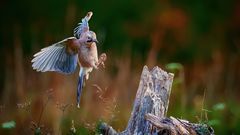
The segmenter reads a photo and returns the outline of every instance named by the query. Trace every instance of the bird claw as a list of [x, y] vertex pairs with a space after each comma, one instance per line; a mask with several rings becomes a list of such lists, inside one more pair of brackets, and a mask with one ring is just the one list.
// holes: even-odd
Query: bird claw
[[106, 53], [102, 53], [100, 56], [100, 60], [104, 61], [102, 62], [106, 61], [107, 57]]
[[107, 57], [106, 53], [102, 53], [99, 57], [98, 64], [97, 62], [97, 67], [101, 66], [100, 65], [104, 68], [105, 68], [105, 66], [104, 62], [106, 61]]
[[101, 64], [104, 69], [105, 67], [105, 65], [103, 61]]

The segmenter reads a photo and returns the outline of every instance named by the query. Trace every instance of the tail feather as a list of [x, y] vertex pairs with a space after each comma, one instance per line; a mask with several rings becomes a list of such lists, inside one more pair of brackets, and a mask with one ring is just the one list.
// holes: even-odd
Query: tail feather
[[77, 89], [77, 107], [80, 108], [80, 105], [81, 95], [84, 83], [84, 75], [82, 69], [80, 69], [79, 76], [78, 84]]

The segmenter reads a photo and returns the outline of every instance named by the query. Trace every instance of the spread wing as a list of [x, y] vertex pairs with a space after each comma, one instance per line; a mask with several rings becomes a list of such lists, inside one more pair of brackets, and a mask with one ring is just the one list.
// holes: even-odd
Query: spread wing
[[41, 49], [41, 51], [35, 54], [34, 57], [31, 62], [32, 62], [32, 66], [35, 70], [43, 72], [50, 71], [54, 71], [65, 74], [70, 74], [74, 72], [77, 66], [78, 60], [78, 55], [76, 51], [72, 46], [77, 39], [75, 37], [71, 37], [63, 40], [48, 47]]
[[81, 34], [87, 31], [89, 31], [89, 27], [88, 22], [90, 20], [93, 13], [92, 12], [88, 12], [86, 16], [82, 19], [82, 22], [78, 23], [78, 25], [74, 30], [74, 36], [79, 39]]

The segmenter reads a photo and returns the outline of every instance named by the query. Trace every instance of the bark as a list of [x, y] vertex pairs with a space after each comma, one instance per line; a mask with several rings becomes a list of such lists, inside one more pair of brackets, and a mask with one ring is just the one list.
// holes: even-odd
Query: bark
[[[174, 74], [168, 73], [164, 71], [158, 67], [154, 67], [150, 72], [146, 65], [144, 66], [141, 77], [133, 108], [127, 127], [123, 132], [118, 133], [110, 126], [105, 123], [102, 123], [99, 128], [100, 133], [106, 135], [152, 135], [156, 134], [164, 135], [191, 134], [195, 135], [203, 132], [205, 134], [209, 133], [209, 134], [213, 133], [213, 129], [204, 124], [194, 124], [187, 122], [189, 121], [177, 119], [173, 117], [167, 118], [166, 116], [168, 108], [169, 100]], [[203, 130], [202, 127], [206, 127]]]

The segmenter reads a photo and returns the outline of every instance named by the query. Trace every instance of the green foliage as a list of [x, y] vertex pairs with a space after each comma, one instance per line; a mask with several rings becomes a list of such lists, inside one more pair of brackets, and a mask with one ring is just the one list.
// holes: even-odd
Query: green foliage
[[41, 135], [41, 128], [39, 127], [34, 130], [34, 135]]
[[2, 124], [2, 128], [5, 129], [10, 129], [15, 128], [16, 124], [15, 121], [11, 121], [3, 123]]
[[103, 122], [102, 120], [99, 120], [96, 125], [96, 127], [95, 131], [96, 135], [100, 135], [101, 133], [101, 129]]
[[168, 64], [164, 67], [167, 67], [165, 68], [171, 71], [175, 71], [175, 72], [183, 69], [183, 65], [179, 63], [170, 63]]
[[86, 128], [84, 127], [80, 127], [76, 128], [76, 131], [74, 132], [70, 130], [67, 134], [68, 135], [89, 135], [94, 134]]
[[219, 125], [221, 123], [219, 119], [211, 119], [213, 120], [209, 120], [207, 123], [208, 125], [213, 126]]
[[177, 79], [174, 79], [173, 83], [174, 87], [175, 85], [179, 85], [183, 83], [183, 79], [179, 77], [175, 78]]
[[212, 108], [211, 114], [212, 113], [213, 113], [212, 117], [213, 117], [211, 120], [207, 121], [207, 124], [213, 126], [220, 125], [221, 123], [221, 114], [222, 112], [225, 108], [225, 103], [219, 103], [215, 104]]
[[76, 130], [76, 131], [75, 135], [88, 135], [92, 134], [91, 131], [90, 132], [87, 128], [83, 127], [78, 127]]
[[223, 103], [218, 103], [214, 105], [212, 109], [215, 111], [220, 111], [224, 110], [225, 106], [225, 104]]

